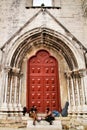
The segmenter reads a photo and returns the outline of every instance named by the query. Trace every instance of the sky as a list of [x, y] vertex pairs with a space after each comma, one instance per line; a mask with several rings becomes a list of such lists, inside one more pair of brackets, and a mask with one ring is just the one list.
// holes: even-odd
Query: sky
[[41, 5], [43, 2], [45, 6], [51, 6], [52, 5], [51, 0], [33, 0], [33, 6], [41, 6]]

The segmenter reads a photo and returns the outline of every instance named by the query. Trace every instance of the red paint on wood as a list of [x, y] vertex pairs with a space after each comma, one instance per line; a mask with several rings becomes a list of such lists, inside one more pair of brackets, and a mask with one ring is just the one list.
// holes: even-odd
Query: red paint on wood
[[47, 107], [48, 107], [52, 110], [56, 110], [60, 111], [61, 110], [60, 95], [59, 77], [58, 68], [58, 63], [56, 59], [52, 56], [45, 50], [41, 50], [37, 52], [35, 56], [31, 57], [28, 61], [27, 68], [27, 107], [28, 109], [34, 105], [38, 106], [37, 107], [39, 112], [44, 112]]

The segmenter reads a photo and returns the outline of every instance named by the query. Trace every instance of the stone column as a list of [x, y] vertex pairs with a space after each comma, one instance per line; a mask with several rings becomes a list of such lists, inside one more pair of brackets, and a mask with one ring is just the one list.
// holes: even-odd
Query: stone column
[[8, 84], [8, 73], [6, 71], [5, 76], [5, 81], [6, 85], [3, 87], [5, 88], [4, 95], [4, 103], [6, 103], [7, 90]]
[[78, 75], [78, 71], [79, 70], [73, 72], [74, 85], [75, 100], [76, 109], [75, 112], [78, 113], [79, 112], [81, 108], [80, 107], [80, 102], [79, 89], [78, 82], [79, 76]]
[[81, 111], [81, 104], [80, 95], [79, 88], [80, 90], [78, 83], [78, 79], [76, 77], [76, 85], [77, 89], [76, 87], [77, 91], [77, 110], [79, 114]]
[[69, 113], [74, 113], [75, 109], [75, 99], [74, 90], [73, 81], [72, 77], [71, 72], [67, 72], [69, 73], [66, 73], [67, 83], [68, 90], [68, 94], [69, 106]]
[[22, 79], [23, 75], [22, 72], [19, 76], [19, 90], [18, 94], [19, 92], [18, 102], [18, 106], [20, 111], [23, 110], [21, 104], [21, 100], [22, 88]]
[[69, 73], [65, 73], [65, 76], [67, 80], [67, 84], [68, 96], [69, 107], [69, 111], [68, 109], [69, 113], [71, 113], [71, 106], [70, 93], [70, 73], [68, 72]]
[[12, 103], [12, 93], [13, 81], [13, 75], [11, 78], [10, 89], [9, 102], [9, 110], [13, 110]]
[[0, 109], [2, 109], [4, 111], [8, 111], [7, 102], [7, 95], [8, 81], [8, 72], [9, 72], [11, 68], [8, 66], [6, 66], [3, 71], [3, 92], [2, 90], [3, 96], [3, 101]]
[[69, 82], [69, 78], [67, 78], [67, 86], [68, 90], [67, 88], [68, 92], [68, 96], [69, 106], [71, 106], [70, 97], [70, 87]]
[[20, 77], [20, 81], [19, 90], [19, 105], [21, 102], [21, 90], [22, 88], [21, 79]]
[[83, 78], [84, 89], [85, 101], [86, 106], [87, 104], [87, 75]]
[[11, 101], [12, 91], [13, 79], [13, 75], [11, 78], [10, 90], [10, 98], [9, 102], [11, 105], [12, 102]]
[[17, 95], [17, 91], [18, 83], [18, 76], [20, 69], [15, 67], [13, 67], [12, 70], [14, 77], [14, 82], [15, 80], [14, 85], [14, 98], [13, 96], [14, 100], [13, 104], [14, 110], [18, 110]]
[[83, 113], [86, 113], [87, 115], [87, 70], [85, 69], [83, 73], [84, 77], [83, 78], [83, 84], [84, 94], [84, 98], [85, 104], [83, 106]]
[[83, 107], [83, 113], [87, 115], [87, 75], [86, 75], [83, 80], [85, 81], [83, 81], [84, 85], [84, 89], [85, 101], [85, 105]]
[[16, 98], [17, 94], [16, 96], [17, 92], [17, 76], [15, 76], [15, 87], [14, 91], [15, 89], [14, 94], [14, 107], [17, 107], [16, 99], [17, 97]]
[[72, 111], [74, 115], [75, 112], [75, 95], [74, 91], [75, 87], [73, 81], [74, 80], [71, 76], [71, 83], [72, 95], [72, 102], [71, 100], [72, 106]]
[[85, 105], [85, 90], [84, 81], [84, 77], [83, 72], [78, 71], [80, 72], [79, 73], [80, 79], [79, 77], [80, 83], [79, 82], [80, 89], [80, 93], [81, 105]]
[[73, 77], [74, 75], [74, 85], [76, 89], [75, 88], [75, 92], [76, 106], [76, 112], [79, 114], [84, 112], [85, 110], [87, 113], [87, 105], [85, 103], [87, 96], [86, 92], [87, 94], [87, 89], [85, 89], [85, 83], [87, 87], [87, 79], [85, 80], [86, 82], [84, 82], [84, 80], [86, 76], [84, 75], [87, 75], [85, 69], [81, 69], [83, 70], [79, 70], [72, 72], [74, 73]]

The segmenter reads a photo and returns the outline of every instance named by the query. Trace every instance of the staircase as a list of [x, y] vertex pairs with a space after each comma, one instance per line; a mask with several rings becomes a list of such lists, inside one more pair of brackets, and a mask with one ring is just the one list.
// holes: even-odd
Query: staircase
[[[67, 121], [67, 124], [70, 120], [70, 118], [66, 118], [66, 120], [65, 118], [63, 119], [62, 117], [56, 117], [52, 124], [53, 125], [48, 124], [50, 123], [44, 120], [41, 120], [39, 123], [37, 120], [35, 125], [33, 125], [33, 119], [31, 118], [27, 115], [23, 117], [22, 118], [23, 121], [28, 121], [26, 123], [27, 125], [25, 126], [29, 129], [27, 130], [62, 130], [62, 123], [64, 123], [64, 120], [65, 120], [65, 124]], [[38, 117], [44, 117], [44, 115], [42, 114], [38, 114]], [[63, 121], [62, 121], [62, 120], [63, 120]]]
[[49, 122], [47, 122], [44, 120], [42, 120], [39, 122], [36, 121], [36, 125], [33, 125], [33, 121], [30, 117], [27, 121], [27, 126], [28, 130], [35, 130], [33, 129], [37, 130], [41, 129], [39, 130], [62, 130], [62, 127], [61, 120], [57, 120], [57, 119], [53, 121], [52, 125], [49, 124]]
[[[51, 125], [47, 122], [44, 120], [42, 120], [39, 122], [36, 121], [36, 125], [33, 125], [33, 119], [28, 116], [30, 115], [26, 114], [25, 116], [13, 116], [1, 119], [0, 120], [0, 130], [3, 130], [1, 129], [5, 130], [5, 128], [8, 128], [8, 129], [11, 128], [13, 129], [9, 129], [12, 130], [15, 128], [17, 129], [15, 130], [18, 130], [18, 128], [21, 128], [21, 130], [87, 130], [87, 118], [80, 118], [72, 117], [74, 118], [68, 117], [56, 117], [55, 120], [54, 120], [52, 125]], [[37, 115], [41, 117], [43, 115]]]
[[[36, 121], [36, 125], [33, 125], [33, 119], [29, 117], [25, 116], [27, 117], [22, 117], [23, 122], [24, 120], [28, 121], [26, 123], [27, 125], [26, 126], [28, 130], [87, 130], [87, 123], [86, 119], [84, 120], [80, 118], [79, 117], [78, 121], [76, 117], [71, 118], [73, 117], [56, 117], [55, 120], [54, 120], [52, 125], [51, 125], [47, 122], [44, 120], [42, 120], [39, 122]], [[39, 116], [41, 116], [40, 114]]]

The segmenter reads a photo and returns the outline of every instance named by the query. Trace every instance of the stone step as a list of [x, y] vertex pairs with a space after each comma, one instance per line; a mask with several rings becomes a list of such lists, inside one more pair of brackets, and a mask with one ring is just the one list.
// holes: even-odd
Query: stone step
[[78, 118], [62, 117], [56, 117], [55, 120], [54, 120], [52, 125], [51, 125], [47, 122], [44, 120], [42, 120], [39, 122], [36, 121], [36, 125], [33, 125], [33, 119], [28, 116], [21, 116], [23, 117], [18, 117], [12, 118], [14, 117], [9, 117], [5, 119], [0, 119], [0, 127], [2, 128], [6, 128], [4, 127], [9, 128], [18, 128], [16, 129], [20, 128], [24, 130], [23, 128], [25, 128], [27, 130], [63, 130], [61, 129], [66, 130], [87, 130], [87, 119], [85, 118]]
[[36, 121], [36, 125], [33, 125], [33, 120], [27, 120], [27, 128], [29, 128], [29, 130], [31, 130], [31, 127], [33, 130], [33, 128], [37, 129], [35, 128], [40, 129], [44, 129], [42, 130], [46, 129], [44, 130], [48, 129], [47, 130], [51, 128], [51, 129], [56, 130], [57, 129], [58, 130], [62, 130], [62, 127], [61, 120], [54, 120], [52, 124], [53, 125], [48, 124], [50, 123], [44, 120], [42, 120], [39, 122]]
[[13, 119], [15, 118], [11, 119], [0, 119], [0, 127], [5, 128], [3, 127], [12, 128], [26, 128], [27, 124], [27, 122], [25, 121], [20, 120], [20, 118], [18, 119]]

